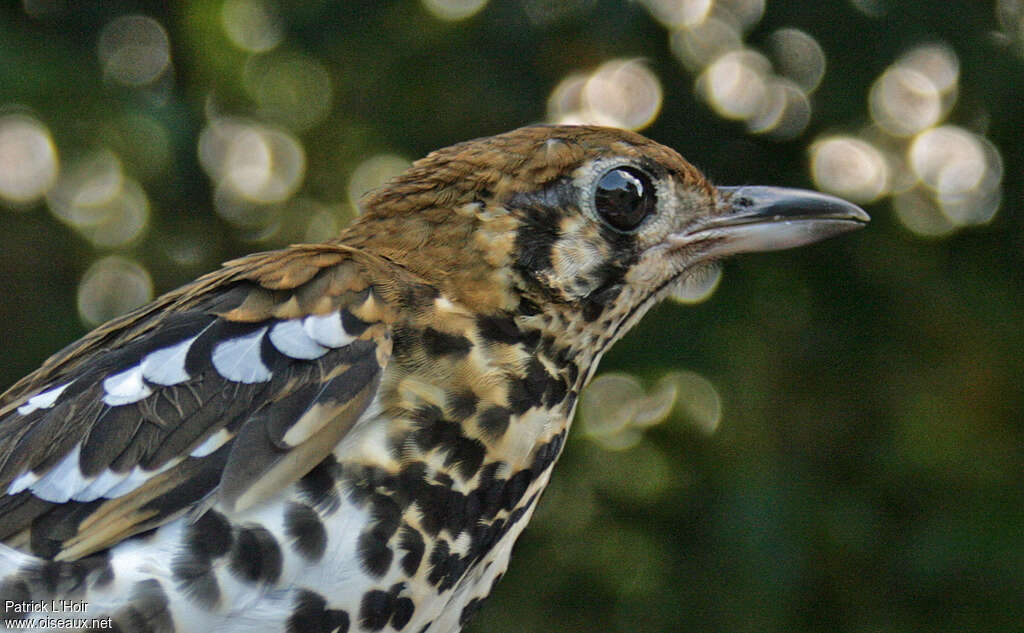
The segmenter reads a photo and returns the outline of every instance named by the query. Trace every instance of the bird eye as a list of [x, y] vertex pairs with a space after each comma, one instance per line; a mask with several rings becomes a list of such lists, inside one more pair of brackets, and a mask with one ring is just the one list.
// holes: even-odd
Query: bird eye
[[629, 167], [619, 167], [609, 171], [602, 176], [597, 184], [594, 196], [596, 213], [611, 227], [620, 231], [630, 231], [638, 227], [647, 215], [655, 209], [655, 192], [648, 176], [640, 170]]

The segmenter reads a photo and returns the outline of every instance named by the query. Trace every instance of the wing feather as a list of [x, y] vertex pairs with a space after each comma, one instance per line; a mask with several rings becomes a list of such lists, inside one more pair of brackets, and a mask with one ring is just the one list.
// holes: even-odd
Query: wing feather
[[34, 554], [62, 560], [76, 559], [170, 520], [202, 504], [215, 503], [227, 513], [256, 505], [304, 475], [326, 456], [371, 405], [391, 351], [390, 325], [393, 314], [375, 285], [390, 274], [386, 263], [341, 245], [303, 246], [242, 258], [130, 314], [102, 326], [48, 359], [43, 366], [0, 396], [0, 538], [15, 546], [27, 543]]

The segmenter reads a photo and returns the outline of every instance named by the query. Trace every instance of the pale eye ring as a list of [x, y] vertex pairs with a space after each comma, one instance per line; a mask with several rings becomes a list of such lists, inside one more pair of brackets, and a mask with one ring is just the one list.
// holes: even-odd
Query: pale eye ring
[[624, 166], [612, 169], [603, 174], [597, 182], [594, 193], [595, 210], [599, 218], [614, 229], [623, 232], [635, 230], [656, 208], [656, 198], [654, 189], [649, 176], [637, 168]]

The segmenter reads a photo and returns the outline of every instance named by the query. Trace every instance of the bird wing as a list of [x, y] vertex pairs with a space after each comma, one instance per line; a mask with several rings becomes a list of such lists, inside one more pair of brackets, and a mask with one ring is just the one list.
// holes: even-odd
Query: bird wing
[[0, 396], [0, 539], [49, 559], [74, 560], [166, 522], [202, 504], [215, 503], [229, 511], [239, 511], [265, 500], [308, 472], [331, 451], [372, 402], [391, 352], [390, 309], [371, 280], [379, 277], [382, 261], [342, 245], [301, 246], [242, 258], [127, 315], [102, 326], [48, 359], [41, 367]]

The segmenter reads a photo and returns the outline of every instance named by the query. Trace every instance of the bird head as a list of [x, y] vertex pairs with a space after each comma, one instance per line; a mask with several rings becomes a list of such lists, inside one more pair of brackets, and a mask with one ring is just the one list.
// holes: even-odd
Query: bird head
[[477, 312], [546, 313], [549, 330], [591, 331], [586, 344], [604, 349], [628, 330], [648, 309], [699, 268], [723, 257], [746, 252], [775, 250], [805, 245], [864, 225], [870, 217], [851, 203], [815, 192], [772, 187], [716, 187], [674, 150], [625, 130], [588, 126], [534, 126], [458, 144], [432, 153], [364, 200], [364, 214], [345, 237], [347, 244], [372, 244], [374, 251], [420, 275], [450, 298]]

